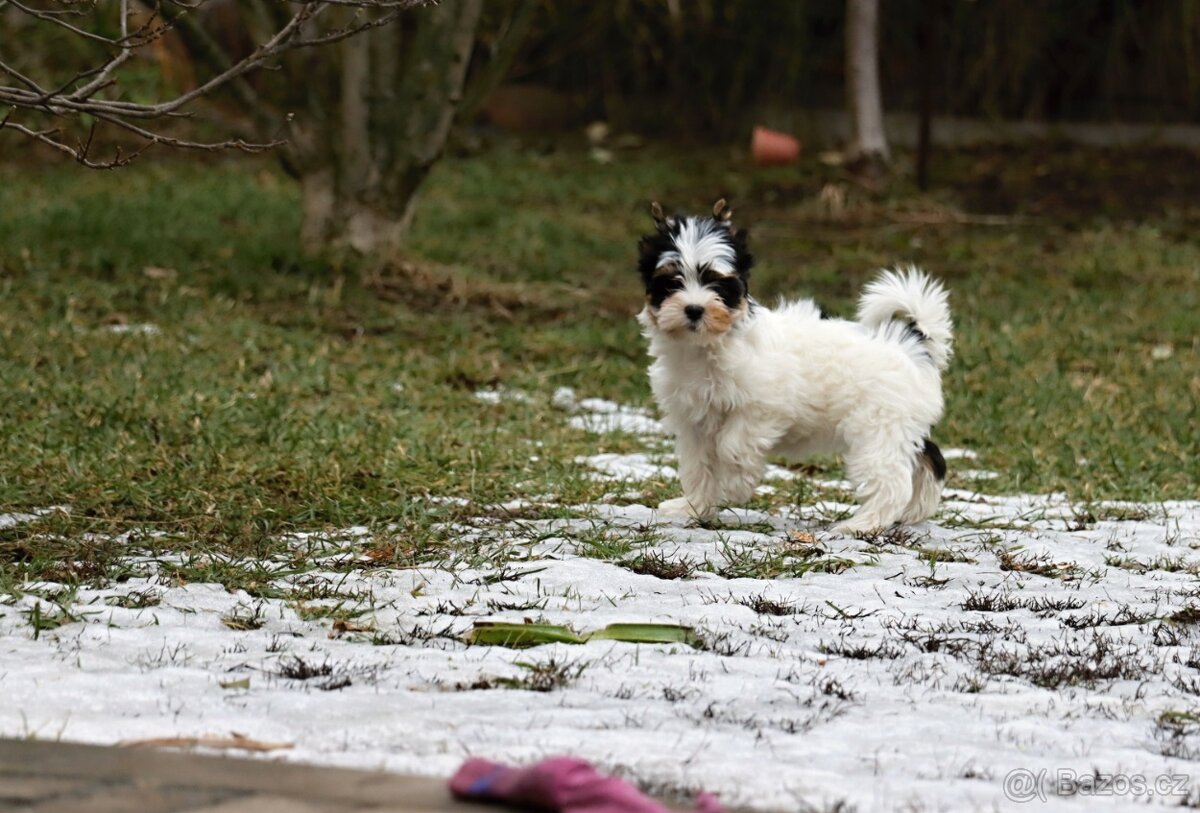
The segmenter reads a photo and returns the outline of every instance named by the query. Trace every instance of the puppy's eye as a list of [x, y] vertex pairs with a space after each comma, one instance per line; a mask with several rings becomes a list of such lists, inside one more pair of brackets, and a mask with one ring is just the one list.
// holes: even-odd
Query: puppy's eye
[[725, 276], [711, 282], [708, 287], [714, 290], [727, 307], [734, 308], [741, 302], [745, 292], [744, 285], [739, 277]]
[[678, 276], [661, 275], [654, 278], [649, 286], [648, 293], [653, 307], [659, 307], [665, 299], [683, 287], [683, 280]]

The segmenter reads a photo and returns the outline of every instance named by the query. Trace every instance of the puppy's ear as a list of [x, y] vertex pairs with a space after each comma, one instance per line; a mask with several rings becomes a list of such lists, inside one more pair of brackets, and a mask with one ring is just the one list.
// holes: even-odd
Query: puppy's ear
[[728, 223], [731, 221], [733, 210], [729, 208], [724, 198], [720, 198], [714, 205], [712, 211], [714, 219], [719, 222]]
[[641, 237], [638, 243], [638, 259], [637, 266], [644, 283], [648, 286], [653, 277], [662, 248], [661, 242], [664, 238], [665, 232], [661, 229], [654, 234]]
[[656, 202], [651, 206], [657, 228], [652, 234], [641, 237], [638, 244], [638, 265], [639, 271], [645, 283], [649, 285], [655, 273], [659, 259], [663, 252], [671, 249], [673, 244], [670, 232], [674, 221], [666, 218], [660, 206]]
[[735, 265], [737, 273], [742, 279], [744, 283], [748, 283], [751, 269], [755, 265], [755, 260], [748, 247], [749, 233], [745, 228], [731, 230], [735, 252]]

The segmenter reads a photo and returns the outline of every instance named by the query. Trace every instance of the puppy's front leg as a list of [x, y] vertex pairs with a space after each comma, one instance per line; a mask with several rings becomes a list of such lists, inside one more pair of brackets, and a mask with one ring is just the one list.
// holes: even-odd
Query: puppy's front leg
[[662, 516], [694, 519], [705, 521], [715, 517], [720, 495], [720, 484], [716, 477], [716, 457], [712, 439], [702, 426], [687, 426], [676, 430], [676, 449], [679, 476], [685, 496], [665, 501], [657, 507]]
[[714, 476], [719, 492], [716, 497], [717, 503], [741, 503], [750, 500], [765, 471], [767, 454], [777, 441], [780, 434], [770, 423], [761, 417], [741, 412], [734, 412], [727, 417], [716, 436]]
[[735, 413], [728, 416], [719, 427], [692, 427], [677, 433], [676, 448], [684, 497], [660, 503], [659, 509], [664, 515], [688, 517], [703, 520], [713, 519], [720, 504], [741, 503], [750, 499], [762, 477], [768, 452], [779, 436], [766, 422], [749, 415]]

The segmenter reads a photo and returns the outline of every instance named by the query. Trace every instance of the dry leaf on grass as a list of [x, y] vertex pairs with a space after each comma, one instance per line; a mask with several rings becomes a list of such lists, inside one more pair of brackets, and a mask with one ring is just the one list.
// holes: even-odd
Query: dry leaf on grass
[[793, 544], [800, 545], [812, 545], [817, 543], [815, 537], [811, 532], [795, 530], [788, 531], [788, 541]]
[[353, 632], [374, 632], [375, 628], [371, 625], [362, 625], [340, 619], [333, 621], [332, 631], [327, 636], [332, 639], [336, 638], [346, 633]]
[[[397, 547], [393, 544], [388, 544], [377, 547], [368, 548], [364, 551], [364, 555], [372, 562], [377, 562], [394, 560], [397, 556]], [[402, 551], [406, 555], [411, 551]]]

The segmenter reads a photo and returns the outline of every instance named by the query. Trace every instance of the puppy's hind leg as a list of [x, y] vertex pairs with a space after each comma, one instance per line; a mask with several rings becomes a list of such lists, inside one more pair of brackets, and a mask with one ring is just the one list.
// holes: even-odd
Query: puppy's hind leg
[[913, 494], [899, 521], [904, 524], [913, 524], [929, 518], [936, 512], [942, 493], [947, 467], [940, 450], [931, 440], [925, 439], [923, 447], [916, 457], [912, 474]]
[[885, 529], [900, 521], [913, 496], [913, 480], [911, 444], [896, 441], [876, 435], [870, 441], [853, 447], [846, 456], [847, 473], [850, 480], [859, 484], [858, 493], [862, 495], [863, 503], [854, 515], [834, 526], [833, 531], [847, 534], [864, 533]]

